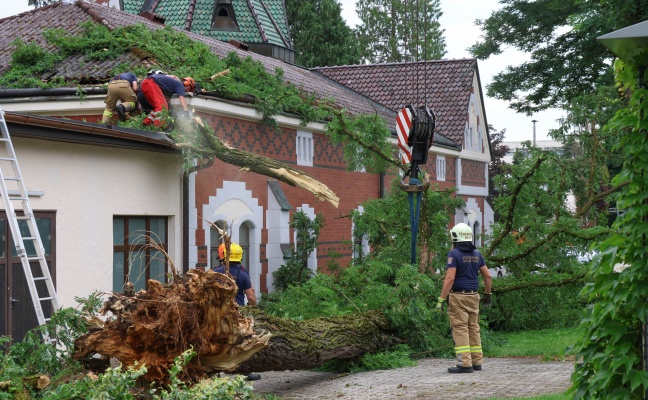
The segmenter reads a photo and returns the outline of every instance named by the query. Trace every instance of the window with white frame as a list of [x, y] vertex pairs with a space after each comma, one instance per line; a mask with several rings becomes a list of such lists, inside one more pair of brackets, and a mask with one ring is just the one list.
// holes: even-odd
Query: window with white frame
[[310, 132], [297, 131], [296, 144], [297, 165], [304, 166], [313, 166], [313, 159], [314, 149], [313, 134]]
[[436, 163], [437, 180], [440, 181], [445, 181], [446, 175], [446, 161], [445, 156], [437, 156]]

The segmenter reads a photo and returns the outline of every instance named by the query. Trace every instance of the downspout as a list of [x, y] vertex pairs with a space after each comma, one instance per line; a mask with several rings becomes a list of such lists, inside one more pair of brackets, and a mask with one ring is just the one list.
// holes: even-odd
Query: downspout
[[384, 172], [380, 172], [379, 175], [379, 197], [380, 199], [384, 198], [385, 193], [384, 184], [385, 174]]
[[212, 166], [214, 162], [213, 158], [204, 163], [192, 167], [183, 174], [182, 203], [183, 201], [182, 212], [183, 220], [182, 224], [183, 236], [183, 261], [182, 272], [187, 273], [189, 269], [189, 191], [189, 176], [193, 173]]

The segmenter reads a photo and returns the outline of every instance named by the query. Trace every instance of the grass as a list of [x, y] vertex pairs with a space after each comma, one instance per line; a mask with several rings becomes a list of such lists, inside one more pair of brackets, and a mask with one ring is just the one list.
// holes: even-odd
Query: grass
[[496, 345], [489, 348], [486, 352], [486, 357], [541, 357], [545, 360], [563, 359], [574, 355], [571, 347], [579, 339], [579, 334], [576, 327], [570, 328], [564, 328], [496, 334]]

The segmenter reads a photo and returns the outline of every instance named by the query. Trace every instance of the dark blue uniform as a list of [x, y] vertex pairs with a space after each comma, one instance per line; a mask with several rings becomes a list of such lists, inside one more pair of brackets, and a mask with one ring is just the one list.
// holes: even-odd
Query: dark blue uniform
[[456, 268], [456, 273], [454, 283], [451, 290], [456, 291], [469, 290], [478, 291], [479, 283], [478, 277], [480, 268], [486, 264], [484, 259], [480, 252], [466, 243], [457, 243], [457, 246], [448, 253], [447, 268]]
[[[240, 263], [231, 263], [229, 270], [230, 274], [234, 277], [238, 290], [235, 298], [237, 303], [242, 306], [245, 305], [245, 294], [244, 292], [252, 287], [250, 278], [248, 274]], [[214, 272], [225, 273], [225, 266], [219, 266], [214, 269]]]

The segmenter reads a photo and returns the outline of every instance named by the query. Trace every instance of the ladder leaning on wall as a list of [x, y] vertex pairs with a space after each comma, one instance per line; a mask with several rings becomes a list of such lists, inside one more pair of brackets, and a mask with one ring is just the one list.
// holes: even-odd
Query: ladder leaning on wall
[[[45, 250], [38, 229], [36, 219], [30, 204], [26, 187], [19, 168], [18, 163], [6, 122], [4, 112], [0, 106], [0, 192], [9, 224], [15, 248], [21, 262], [39, 325], [43, 325], [50, 319], [45, 316], [45, 309], [58, 310], [59, 304], [57, 295], [45, 257]], [[31, 263], [38, 261], [39, 266], [32, 271]], [[51, 341], [48, 334], [44, 333], [43, 337], [47, 343]], [[21, 220], [26, 222], [20, 225]]]

